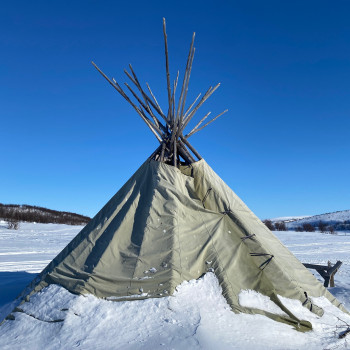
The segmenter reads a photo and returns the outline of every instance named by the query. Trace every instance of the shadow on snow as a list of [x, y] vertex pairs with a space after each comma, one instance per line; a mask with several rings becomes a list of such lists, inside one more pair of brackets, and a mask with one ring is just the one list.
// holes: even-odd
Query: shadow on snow
[[17, 271], [15, 272], [0, 272], [0, 309], [4, 305], [8, 303], [13, 301], [22, 291], [37, 275], [37, 273], [30, 273], [23, 271]]

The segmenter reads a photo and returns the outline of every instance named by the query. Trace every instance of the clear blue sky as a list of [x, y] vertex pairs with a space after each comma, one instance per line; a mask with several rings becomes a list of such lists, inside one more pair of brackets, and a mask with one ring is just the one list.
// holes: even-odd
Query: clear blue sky
[[149, 82], [161, 105], [166, 107], [166, 82], [161, 18], [166, 16], [169, 45], [171, 73], [174, 79], [177, 69], [183, 72], [192, 32], [196, 32], [196, 52], [190, 85], [189, 101], [212, 85], [221, 82], [221, 87], [202, 108], [197, 119], [210, 110], [215, 114], [228, 107], [229, 112], [206, 129], [192, 137], [192, 143], [212, 167], [260, 218], [321, 213], [350, 208], [350, 141], [350, 1], [121, 1], [3, 1], [0, 13], [0, 122], [0, 202], [38, 205], [60, 210], [72, 211], [93, 216], [155, 149], [157, 141], [132, 109], [95, 70], [89, 61], [94, 60], [105, 72], [122, 83], [127, 80], [122, 71], [131, 62], [142, 83]]

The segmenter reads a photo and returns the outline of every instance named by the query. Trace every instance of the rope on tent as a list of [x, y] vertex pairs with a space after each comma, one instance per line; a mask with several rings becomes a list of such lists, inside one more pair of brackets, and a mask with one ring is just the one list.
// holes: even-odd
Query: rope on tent
[[[57, 323], [64, 322], [65, 319], [46, 320], [41, 319], [32, 314], [30, 314], [24, 311], [23, 309], [16, 307], [13, 311], [13, 312], [17, 312], [22, 313], [39, 321], [49, 323]], [[6, 319], [13, 320], [15, 320], [15, 316], [11, 313]], [[61, 311], [66, 311], [62, 309]], [[80, 316], [78, 315], [74, 313], [75, 315]]]
[[270, 256], [266, 261], [262, 263], [259, 267], [259, 269], [260, 267], [263, 271], [265, 268], [271, 261], [274, 257], [274, 255], [266, 253], [250, 253], [250, 256], [254, 257], [263, 256]]
[[267, 253], [250, 253], [251, 256], [256, 256], [254, 257], [259, 256], [271, 256], [271, 254]]
[[253, 237], [257, 235], [254, 234], [252, 234], [247, 236], [241, 237], [242, 242], [243, 241], [245, 241], [247, 239], [253, 239]]
[[203, 199], [202, 200], [202, 204], [205, 209], [205, 202], [209, 194], [212, 189], [213, 188], [209, 188], [206, 193]]
[[225, 211], [220, 212], [222, 213], [221, 214], [225, 215], [229, 213], [232, 213], [232, 211], [233, 210], [229, 209]]
[[310, 305], [309, 309], [312, 313], [313, 311], [313, 305], [312, 301], [308, 296], [307, 292], [305, 290], [304, 294], [306, 298], [306, 299], [302, 304], [302, 306], [307, 307], [307, 304], [310, 303]]

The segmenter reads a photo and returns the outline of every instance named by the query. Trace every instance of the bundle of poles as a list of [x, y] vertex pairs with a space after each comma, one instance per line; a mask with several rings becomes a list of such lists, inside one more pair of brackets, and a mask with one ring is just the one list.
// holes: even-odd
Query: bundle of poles
[[165, 18], [163, 18], [163, 28], [165, 48], [166, 71], [168, 104], [168, 110], [166, 114], [162, 110], [148, 83], [146, 83], [149, 94], [143, 89], [130, 63], [130, 72], [123, 70], [139, 92], [139, 97], [135, 91], [128, 83], [124, 83], [138, 104], [134, 103], [117, 82], [114, 78], [110, 79], [93, 61], [92, 63], [99, 72], [133, 107], [155, 136], [161, 145], [153, 152], [150, 158], [159, 161], [171, 164], [177, 167], [181, 164], [190, 164], [196, 161], [195, 157], [199, 160], [202, 158], [193, 146], [189, 143], [188, 138], [206, 127], [222, 115], [227, 112], [227, 109], [203, 125], [203, 123], [212, 112], [208, 112], [188, 133], [184, 135], [184, 131], [187, 126], [203, 103], [215, 92], [220, 85], [220, 83], [213, 87], [211, 85], [204, 95], [199, 94], [191, 105], [186, 110], [185, 107], [195, 50], [194, 43], [195, 33], [193, 33], [192, 39], [188, 56], [182, 85], [180, 95], [176, 104], [175, 96], [179, 78], [179, 71], [173, 83], [173, 89], [171, 86], [169, 68], [169, 60]]

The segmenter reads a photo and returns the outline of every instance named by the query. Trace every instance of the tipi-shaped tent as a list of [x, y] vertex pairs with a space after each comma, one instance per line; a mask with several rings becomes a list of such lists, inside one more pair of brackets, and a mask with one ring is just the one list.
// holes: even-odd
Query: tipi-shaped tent
[[[196, 279], [208, 271], [214, 272], [220, 283], [224, 295], [234, 312], [261, 313], [279, 321], [291, 323], [299, 330], [311, 329], [311, 324], [296, 317], [284, 306], [279, 296], [300, 300], [311, 311], [321, 314], [323, 310], [312, 304], [310, 297], [325, 296], [335, 305], [346, 311], [342, 306], [280, 242], [208, 165], [188, 141], [189, 137], [215, 120], [218, 116], [201, 126], [210, 113], [205, 115], [191, 131], [185, 134], [184, 130], [199, 108], [219, 86], [210, 87], [201, 99], [197, 98], [189, 107], [185, 108], [188, 87], [194, 53], [194, 34], [191, 44], [180, 94], [176, 105], [175, 93], [178, 83], [178, 75], [171, 90], [169, 73], [167, 41], [164, 21], [164, 29], [168, 100], [169, 108], [165, 114], [147, 84], [149, 94], [142, 88], [131, 66], [131, 73], [124, 71], [139, 91], [140, 97], [125, 83], [139, 105], [134, 104], [114, 79], [110, 79], [94, 64], [97, 69], [120, 94], [131, 104], [161, 144], [128, 181], [88, 224], [43, 271], [23, 296], [25, 300], [49, 284], [59, 284], [73, 293], [83, 294], [88, 293], [113, 300], [130, 300], [159, 297], [172, 294], [177, 285], [186, 280]], [[284, 312], [276, 314], [240, 306], [238, 297], [240, 290], [252, 289], [270, 297]]]

